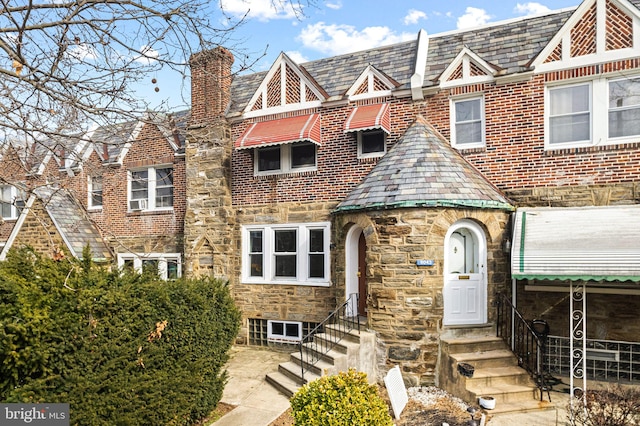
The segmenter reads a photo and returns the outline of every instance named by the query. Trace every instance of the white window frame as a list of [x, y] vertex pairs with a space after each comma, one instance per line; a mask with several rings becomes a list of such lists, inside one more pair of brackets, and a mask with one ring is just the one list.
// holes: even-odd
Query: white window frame
[[[640, 134], [636, 135], [616, 137], [609, 137], [609, 82], [616, 81], [640, 78], [640, 74], [636, 74], [620, 78], [617, 76], [600, 76], [596, 78], [588, 78], [573, 80], [569, 83], [548, 84], [545, 88], [545, 114], [544, 118], [545, 128], [545, 150], [555, 150], [559, 149], [588, 147], [604, 145], [611, 145], [629, 143], [640, 143]], [[576, 141], [560, 143], [550, 143], [550, 121], [549, 117], [550, 109], [550, 90], [586, 84], [590, 85], [590, 139], [585, 141]]]
[[[298, 173], [312, 171], [317, 171], [318, 155], [318, 145], [309, 141], [300, 141], [311, 144], [315, 149], [315, 160], [313, 166], [299, 167], [292, 167], [291, 149], [294, 143], [290, 143], [256, 148], [254, 152], [254, 176], [261, 176], [282, 174], [289, 173]], [[262, 149], [274, 148], [279, 146], [280, 150], [280, 169], [274, 170], [259, 171], [259, 150]]]
[[610, 133], [609, 124], [609, 115], [613, 110], [636, 109], [640, 109], [640, 103], [632, 106], [624, 107], [617, 108], [617, 107], [612, 108], [607, 104], [609, 103], [610, 85], [613, 81], [614, 82], [629, 80], [637, 80], [640, 84], [640, 75], [636, 75], [623, 78], [611, 78], [607, 80], [606, 89], [607, 109], [606, 116], [606, 135], [608, 140], [612, 141], [612, 143], [624, 143], [628, 141], [640, 142], [640, 133], [635, 135], [624, 136], [614, 137], [609, 137]]
[[[88, 208], [92, 210], [99, 210], [103, 208], [104, 200], [104, 193], [103, 191], [104, 187], [104, 183], [103, 176], [88, 176]], [[102, 202], [101, 204], [94, 204], [93, 198], [94, 190], [93, 186], [94, 186], [94, 178], [100, 178], [101, 182], [101, 187], [100, 191]]]
[[[0, 200], [3, 203], [10, 204], [11, 215], [6, 217], [4, 215], [3, 217], [0, 209], [0, 216], [5, 220], [16, 220], [19, 216], [21, 212], [20, 208], [18, 208], [18, 203], [23, 207], [25, 202], [26, 194], [23, 192], [18, 190], [15, 186], [11, 185], [0, 185]], [[4, 200], [4, 193], [5, 189], [9, 189], [9, 199]]]
[[139, 273], [142, 272], [143, 261], [148, 260], [158, 261], [158, 271], [160, 278], [167, 281], [168, 270], [167, 266], [169, 261], [175, 261], [177, 264], [177, 278], [182, 277], [182, 268], [181, 253], [117, 253], [117, 263], [119, 268], [124, 267], [126, 261], [129, 260], [133, 261], [134, 270]]
[[[159, 207], [156, 206], [156, 197], [157, 187], [156, 170], [161, 169], [171, 169], [172, 174], [175, 170], [172, 165], [156, 165], [151, 167], [137, 168], [133, 168], [128, 171], [127, 202], [127, 212], [140, 211], [169, 211], [173, 210], [173, 202], [171, 206]], [[133, 182], [132, 172], [147, 171], [147, 195], [146, 199], [132, 199], [132, 180]], [[144, 201], [139, 204], [139, 208], [132, 208], [132, 201], [139, 200]], [[175, 196], [175, 176], [172, 177], [173, 198]]]
[[[267, 340], [274, 342], [298, 342], [302, 340], [302, 322], [295, 321], [271, 320], [267, 320]], [[296, 325], [299, 333], [295, 336], [287, 336], [286, 332], [287, 326]], [[284, 334], [275, 334], [273, 331], [273, 327], [274, 323], [283, 325]]]
[[[361, 130], [357, 131], [357, 156], [359, 159], [372, 158], [376, 158], [384, 156], [386, 154], [387, 142], [387, 135], [385, 131], [381, 129], [371, 129], [369, 130]], [[363, 153], [363, 134], [372, 132], [381, 132], [383, 135], [383, 151], [380, 151], [368, 153]]]
[[[475, 94], [471, 96], [466, 96], [454, 97], [450, 99], [450, 118], [451, 140], [452, 146], [457, 149], [467, 149], [484, 148], [486, 145], [486, 123], [485, 102], [483, 94]], [[477, 142], [459, 143], [458, 144], [456, 132], [456, 126], [458, 123], [456, 119], [456, 105], [461, 102], [466, 102], [470, 101], [480, 101], [480, 112], [481, 116], [479, 120], [481, 123], [481, 141]]]
[[[300, 223], [269, 225], [243, 225], [242, 230], [242, 282], [252, 284], [276, 284], [322, 286], [326, 287], [330, 286], [330, 222], [319, 222], [317, 223]], [[275, 277], [275, 234], [276, 230], [297, 230], [296, 277]], [[309, 276], [309, 254], [316, 254], [310, 251], [310, 230], [323, 230], [324, 277], [320, 278], [313, 278]], [[262, 276], [251, 276], [250, 247], [250, 234], [253, 230], [262, 232]]]

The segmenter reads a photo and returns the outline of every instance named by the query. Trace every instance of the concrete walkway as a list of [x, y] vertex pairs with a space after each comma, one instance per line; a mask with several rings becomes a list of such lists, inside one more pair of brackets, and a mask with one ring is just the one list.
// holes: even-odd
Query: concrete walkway
[[[265, 381], [265, 374], [277, 371], [279, 363], [289, 360], [289, 354], [258, 347], [240, 346], [234, 346], [231, 350], [231, 358], [227, 365], [227, 369], [229, 373], [229, 381], [225, 387], [221, 401], [237, 407], [212, 424], [212, 426], [267, 426], [271, 423], [290, 407], [288, 399]], [[497, 414], [492, 416], [489, 411], [487, 426], [561, 426], [568, 425], [566, 410], [569, 395], [557, 392], [551, 392], [552, 401], [557, 408], [539, 412], [512, 414]]]
[[279, 363], [289, 360], [289, 354], [262, 348], [245, 346], [235, 346], [230, 350], [231, 358], [227, 365], [229, 380], [223, 392], [221, 402], [232, 405], [237, 407], [212, 424], [216, 426], [267, 426], [289, 408], [289, 400], [272, 386], [265, 381], [265, 374], [277, 371]]

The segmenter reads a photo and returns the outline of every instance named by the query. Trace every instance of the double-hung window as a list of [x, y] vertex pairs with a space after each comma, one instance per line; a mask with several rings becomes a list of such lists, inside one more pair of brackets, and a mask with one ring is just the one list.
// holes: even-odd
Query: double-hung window
[[122, 253], [117, 255], [118, 265], [121, 268], [138, 272], [144, 272], [156, 274], [161, 278], [167, 280], [176, 279], [180, 277], [182, 272], [181, 265], [181, 255], [178, 253]]
[[591, 83], [582, 84], [552, 88], [548, 90], [549, 111], [548, 120], [549, 137], [548, 140], [550, 145], [583, 143], [591, 141]]
[[459, 149], [477, 148], [485, 146], [485, 123], [484, 102], [483, 97], [476, 97], [474, 98], [452, 99], [451, 104], [451, 133], [452, 145]]
[[172, 209], [173, 205], [173, 169], [170, 167], [148, 167], [150, 168], [140, 169], [130, 171], [129, 188], [129, 211], [154, 210], [165, 210]]
[[256, 148], [255, 153], [255, 162], [254, 166], [256, 175], [263, 175], [307, 171], [316, 170], [317, 158], [317, 153], [316, 144], [311, 142], [295, 142], [295, 143]]
[[609, 138], [636, 136], [640, 135], [640, 77], [609, 81], [608, 90], [609, 107], [608, 120], [608, 134]]
[[0, 209], [3, 220], [12, 220], [17, 219], [21, 210], [25, 205], [25, 196], [24, 192], [20, 191], [15, 187], [10, 185], [2, 185], [0, 188]]
[[548, 86], [546, 92], [546, 149], [582, 147], [633, 142], [640, 142], [640, 76], [627, 78], [611, 78], [600, 77], [580, 83], [560, 86]]
[[243, 226], [243, 281], [249, 283], [263, 283], [329, 286], [329, 223], [321, 223]]
[[93, 209], [97, 209], [102, 208], [103, 204], [103, 181], [102, 176], [90, 176], [88, 184], [88, 192], [89, 196], [88, 200], [89, 204], [89, 208]]

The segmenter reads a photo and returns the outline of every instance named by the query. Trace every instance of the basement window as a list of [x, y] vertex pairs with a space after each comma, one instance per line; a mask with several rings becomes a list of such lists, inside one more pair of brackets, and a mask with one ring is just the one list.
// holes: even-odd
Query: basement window
[[292, 341], [297, 342], [302, 339], [302, 322], [268, 320], [268, 326], [267, 337], [269, 341], [279, 342], [284, 341]]

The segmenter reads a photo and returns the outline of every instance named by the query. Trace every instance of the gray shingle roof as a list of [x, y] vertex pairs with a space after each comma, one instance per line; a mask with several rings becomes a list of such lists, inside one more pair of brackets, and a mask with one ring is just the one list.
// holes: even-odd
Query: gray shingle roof
[[110, 252], [99, 232], [97, 228], [89, 219], [82, 208], [68, 191], [50, 186], [40, 187], [34, 190], [35, 194], [44, 204], [45, 208], [68, 247], [72, 254], [76, 257], [81, 258], [84, 247], [88, 244], [91, 250], [93, 259], [106, 259], [112, 257]]
[[[428, 87], [433, 85], [441, 74], [465, 46], [484, 60], [502, 69], [508, 74], [527, 70], [528, 65], [553, 37], [571, 15], [574, 10], [565, 10], [545, 15], [508, 21], [473, 29], [430, 35], [427, 61], [425, 68], [423, 87]], [[371, 65], [400, 83], [399, 89], [409, 88], [410, 80], [415, 71], [417, 36], [415, 40], [377, 48], [318, 60], [300, 64], [331, 97], [342, 96], [351, 86], [366, 66]], [[236, 76], [232, 84], [232, 100], [228, 111], [228, 115], [234, 115], [242, 111], [267, 74], [267, 71], [252, 74]], [[640, 5], [640, 0], [633, 0], [633, 4]]]
[[449, 144], [425, 119], [419, 116], [403, 136], [378, 163], [364, 179], [337, 207], [335, 211], [340, 212], [410, 207], [460, 207], [489, 208], [513, 210], [509, 200], [455, 150]]

